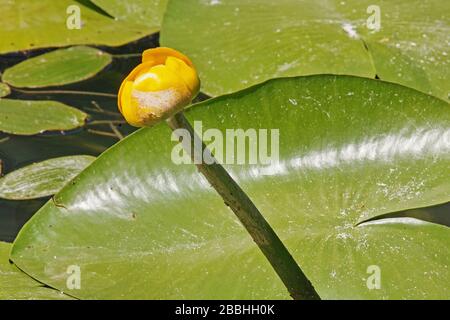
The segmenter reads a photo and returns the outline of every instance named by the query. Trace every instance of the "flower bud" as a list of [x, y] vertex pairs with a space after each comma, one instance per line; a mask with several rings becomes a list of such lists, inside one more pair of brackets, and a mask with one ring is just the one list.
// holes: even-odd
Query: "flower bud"
[[173, 49], [162, 47], [145, 50], [142, 55], [142, 63], [137, 66], [123, 81], [119, 90], [118, 97], [118, 105], [120, 111], [128, 123], [136, 127], [151, 126], [162, 120], [166, 119], [180, 111], [189, 104], [199, 91], [200, 83], [196, 70], [191, 61], [184, 55]]

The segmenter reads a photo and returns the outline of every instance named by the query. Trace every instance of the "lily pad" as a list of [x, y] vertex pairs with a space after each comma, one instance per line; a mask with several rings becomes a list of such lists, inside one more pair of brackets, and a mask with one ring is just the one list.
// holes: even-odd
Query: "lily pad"
[[73, 178], [93, 161], [96, 158], [92, 156], [79, 155], [77, 156], [71, 156], [55, 158], [32, 164], [14, 171], [0, 178], [0, 197], [7, 199], [16, 200], [33, 199], [52, 195], [56, 193], [69, 181]]
[[13, 134], [22, 135], [34, 135], [45, 131], [62, 130], [70, 130], [84, 125], [87, 114], [77, 109], [56, 101], [34, 101], [22, 100], [0, 99], [0, 131]]
[[[371, 0], [320, 0], [312, 1], [282, 0], [245, 1], [237, 0], [185, 0], [187, 1], [169, 1], [161, 33], [161, 43], [182, 51], [191, 58], [199, 70], [203, 89], [207, 94], [218, 95], [238, 90], [274, 77], [319, 74], [346, 74], [373, 78], [377, 75], [384, 80], [401, 84], [447, 100], [450, 92], [450, 53], [448, 45], [450, 2], [438, 0], [421, 0], [379, 1], [375, 3]], [[375, 18], [374, 4], [380, 11], [380, 30], [372, 23]]]
[[[124, 44], [158, 31], [160, 26], [149, 24], [144, 29], [141, 24], [128, 20], [129, 21], [116, 20], [95, 11], [77, 1], [69, 0], [61, 0], [57, 1], [49, 0], [36, 1], [32, 0], [15, 0], [17, 1], [2, 3], [2, 18], [0, 22], [0, 53], [46, 47], [64, 46], [80, 44], [90, 44], [116, 46]], [[81, 29], [71, 29], [67, 27], [67, 22], [72, 20], [76, 11], [72, 8], [79, 8], [81, 23]]]
[[10, 68], [6, 69], [2, 77], [3, 81], [13, 86], [18, 87], [38, 88], [41, 87], [62, 85], [77, 82], [92, 77], [109, 64], [112, 60], [111, 56], [107, 53], [97, 49], [83, 46], [79, 46], [56, 50], [28, 59]]
[[[450, 183], [447, 173], [450, 163], [450, 147], [448, 140], [450, 125], [449, 105], [441, 100], [395, 84], [358, 77], [323, 75], [273, 80], [237, 93], [208, 100], [189, 109], [185, 114], [191, 122], [202, 121], [203, 131], [213, 128], [225, 135], [226, 129], [279, 129], [279, 160], [266, 164], [228, 164], [224, 166], [243, 188], [279, 235], [322, 297], [326, 299], [345, 299], [450, 298], [447, 285], [450, 281], [450, 232], [447, 227], [407, 217], [386, 219], [363, 223], [369, 219], [388, 213], [449, 202]], [[178, 143], [171, 140], [171, 131], [164, 122], [155, 127], [139, 130], [118, 143], [100, 156], [32, 217], [21, 231], [14, 244], [11, 257], [15, 264], [38, 280], [60, 289], [65, 286], [67, 265], [80, 265], [84, 286], [72, 294], [79, 298], [198, 299], [289, 299], [287, 291], [267, 261], [229, 208], [191, 164], [174, 164], [172, 154]], [[373, 270], [380, 271], [381, 287], [377, 289], [370, 285]]]
[[4, 83], [1, 83], [0, 81], [0, 98], [9, 95], [11, 91], [8, 85]]
[[120, 21], [122, 20], [127, 22], [140, 23], [143, 27], [154, 28], [156, 26], [160, 26], [166, 6], [168, 0], [135, 0], [131, 2], [130, 1], [112, 0], [93, 0], [91, 1], [100, 7]]
[[0, 242], [0, 300], [54, 300], [71, 299], [70, 297], [56, 290], [47, 287], [33, 279], [21, 271], [11, 263], [9, 261], [9, 254], [12, 244], [3, 242]]

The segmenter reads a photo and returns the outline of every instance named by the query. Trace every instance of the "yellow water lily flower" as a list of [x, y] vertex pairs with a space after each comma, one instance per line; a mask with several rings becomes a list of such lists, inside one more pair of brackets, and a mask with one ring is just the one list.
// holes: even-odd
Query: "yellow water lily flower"
[[181, 110], [190, 103], [199, 91], [200, 83], [196, 70], [189, 58], [177, 51], [170, 48], [160, 47], [144, 51], [142, 55], [142, 63], [137, 66], [123, 81], [119, 90], [118, 97], [118, 105], [120, 111], [128, 123], [136, 127], [150, 126], [160, 121], [168, 118]]

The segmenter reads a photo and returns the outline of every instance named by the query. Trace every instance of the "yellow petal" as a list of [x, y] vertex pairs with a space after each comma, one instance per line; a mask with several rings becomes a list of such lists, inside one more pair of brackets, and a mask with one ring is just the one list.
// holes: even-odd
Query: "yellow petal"
[[195, 70], [195, 69], [186, 64], [184, 61], [172, 56], [166, 59], [165, 65], [177, 75], [182, 78], [186, 85], [191, 92], [192, 99], [196, 96], [199, 90], [200, 84], [199, 79]]
[[143, 71], [141, 70], [149, 69], [152, 65], [149, 63], [142, 63], [135, 67], [124, 80], [123, 80], [119, 89], [118, 96], [118, 104], [119, 110], [120, 112], [122, 108], [121, 103], [121, 98], [123, 89], [125, 85], [128, 81], [130, 81], [134, 80], [137, 75]]
[[191, 61], [188, 57], [177, 51], [173, 49], [165, 47], [157, 47], [159, 48], [155, 48], [149, 49], [144, 51], [142, 55], [142, 61], [143, 63], [148, 62], [153, 63], [153, 65], [162, 64], [164, 64], [167, 58], [167, 57], [172, 56], [182, 60], [183, 61], [188, 65], [192, 67], [193, 67], [193, 65]]
[[129, 124], [140, 127], [152, 125], [178, 112], [191, 101], [198, 92], [200, 84], [196, 71], [191, 61], [186, 56], [175, 50], [165, 47], [146, 50], [142, 55], [142, 63], [135, 68], [125, 79], [122, 83], [118, 95], [118, 101], [119, 109]]
[[134, 126], [142, 126], [142, 120], [139, 115], [137, 102], [133, 99], [131, 94], [133, 87], [133, 81], [126, 81], [123, 86], [122, 92], [119, 98], [121, 107], [120, 111], [128, 123]]
[[182, 78], [175, 73], [170, 69], [163, 65], [157, 65], [149, 69], [149, 71], [139, 74], [134, 81], [133, 88], [140, 91], [157, 91], [166, 90], [172, 88], [176, 90], [184, 90], [185, 84]]

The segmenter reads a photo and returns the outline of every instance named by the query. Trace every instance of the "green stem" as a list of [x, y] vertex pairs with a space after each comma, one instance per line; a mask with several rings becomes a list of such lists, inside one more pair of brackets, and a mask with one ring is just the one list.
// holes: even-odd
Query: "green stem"
[[123, 116], [119, 113], [111, 111], [104, 110], [100, 110], [96, 108], [91, 108], [87, 107], [83, 109], [87, 111], [88, 111], [102, 114], [107, 115], [118, 117], [122, 117]]
[[141, 57], [142, 55], [142, 53], [128, 53], [124, 54], [113, 54], [111, 55], [115, 58], [128, 58]]
[[116, 94], [105, 93], [101, 92], [80, 91], [68, 90], [26, 90], [22, 89], [14, 88], [14, 90], [22, 93], [29, 94], [68, 94], [81, 95], [100, 96], [104, 97], [117, 98]]
[[110, 123], [115, 124], [124, 124], [127, 122], [123, 120], [93, 120], [95, 121], [88, 122], [87, 125], [109, 125]]
[[124, 137], [122, 133], [120, 131], [114, 124], [113, 122], [110, 122], [109, 125], [111, 129], [117, 137], [120, 140], [124, 139]]
[[87, 129], [87, 132], [98, 135], [103, 136], [115, 138], [118, 138], [116, 134], [109, 132], [98, 130], [91, 129]]
[[[320, 298], [311, 283], [307, 278], [277, 235], [250, 199], [235, 181], [231, 177], [225, 169], [216, 161], [216, 160], [209, 164], [203, 161], [197, 165], [198, 169], [215, 189], [236, 215], [270, 263], [286, 287], [293, 299], [298, 300], [318, 300]], [[183, 129], [188, 131], [191, 139], [189, 151], [192, 159], [204, 159], [205, 154], [213, 160], [213, 157], [210, 152], [202, 142], [199, 149], [200, 143], [194, 143], [194, 141], [201, 141], [181, 111], [167, 121], [172, 130]]]

